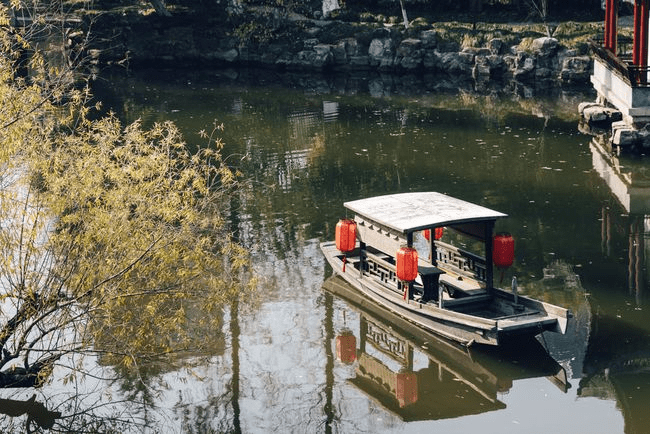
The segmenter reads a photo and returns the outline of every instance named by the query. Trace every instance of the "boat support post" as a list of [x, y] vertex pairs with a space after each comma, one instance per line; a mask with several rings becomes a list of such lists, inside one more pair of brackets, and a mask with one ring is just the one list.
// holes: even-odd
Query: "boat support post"
[[[412, 299], [414, 290], [414, 281], [410, 281], [407, 283], [406, 294], [406, 300], [408, 304], [411, 299]], [[413, 246], [414, 235], [413, 232], [408, 232], [406, 235], [407, 247], [412, 248]]]
[[366, 243], [362, 241], [360, 241], [359, 252], [359, 267], [360, 277], [363, 277], [365, 267], [366, 259]]
[[494, 287], [494, 283], [493, 268], [492, 264], [493, 262], [493, 248], [492, 241], [494, 226], [494, 221], [486, 221], [485, 226], [484, 238], [485, 244], [486, 275], [485, 277], [486, 281], [486, 287], [488, 291], [492, 291]]

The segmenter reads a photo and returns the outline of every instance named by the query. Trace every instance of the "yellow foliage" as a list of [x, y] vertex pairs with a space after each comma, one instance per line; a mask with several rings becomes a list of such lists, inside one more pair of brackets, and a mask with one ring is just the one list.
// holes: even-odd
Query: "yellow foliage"
[[[211, 338], [210, 330], [201, 330], [198, 320], [220, 315], [220, 308], [236, 294], [252, 290], [253, 285], [243, 282], [248, 266], [247, 250], [231, 241], [224, 213], [232, 195], [237, 193], [238, 176], [223, 162], [221, 142], [212, 135], [206, 135], [207, 146], [191, 153], [174, 123], [163, 122], [145, 131], [139, 121], [125, 127], [112, 115], [96, 120], [88, 119], [88, 91], [55, 85], [48, 77], [67, 73], [50, 68], [35, 51], [31, 58], [32, 78], [16, 77], [13, 60], [21, 57], [17, 53], [29, 48], [28, 41], [0, 28], [0, 42], [5, 55], [0, 57], [0, 192], [0, 264], [0, 281], [7, 284], [0, 289], [0, 299], [11, 300], [25, 327], [43, 323], [44, 335], [36, 338], [64, 346], [45, 349], [45, 353], [92, 347], [104, 354], [103, 360], [131, 369], [152, 357], [207, 345], [205, 340]], [[7, 325], [7, 317], [0, 316], [0, 346], [16, 354], [26, 350], [30, 344], [10, 337], [18, 331]], [[58, 331], [64, 336], [79, 336], [76, 341], [48, 339]]]

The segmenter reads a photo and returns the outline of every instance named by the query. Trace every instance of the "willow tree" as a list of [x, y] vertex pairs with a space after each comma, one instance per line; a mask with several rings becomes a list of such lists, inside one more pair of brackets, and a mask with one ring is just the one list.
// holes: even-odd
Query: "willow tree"
[[[145, 130], [138, 122], [124, 127], [114, 116], [89, 119], [88, 92], [62, 78], [73, 72], [50, 66], [19, 29], [12, 27], [5, 8], [1, 14], [0, 97], [0, 332], [0, 387], [29, 387], [41, 384], [65, 354], [97, 354], [125, 367], [133, 367], [146, 360], [199, 347], [203, 344], [192, 331], [197, 327], [209, 327], [224, 302], [254, 286], [242, 283], [247, 264], [246, 251], [230, 239], [224, 214], [238, 186], [238, 176], [223, 162], [221, 141], [208, 134], [202, 148], [191, 152], [173, 123], [162, 123]], [[18, 62], [28, 61], [29, 77], [22, 77], [15, 73]]]

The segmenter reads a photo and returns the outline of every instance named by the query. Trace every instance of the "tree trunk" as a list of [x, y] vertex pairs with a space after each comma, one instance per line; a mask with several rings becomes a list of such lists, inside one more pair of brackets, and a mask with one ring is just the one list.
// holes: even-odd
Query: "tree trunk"
[[404, 0], [400, 0], [400, 4], [403, 18], [405, 29], [408, 29], [409, 25], [407, 14], [404, 3]]
[[26, 368], [20, 367], [14, 367], [8, 370], [0, 372], [0, 389], [5, 388], [25, 388], [40, 387], [52, 371], [53, 365], [60, 357], [60, 355], [54, 355], [36, 362]]

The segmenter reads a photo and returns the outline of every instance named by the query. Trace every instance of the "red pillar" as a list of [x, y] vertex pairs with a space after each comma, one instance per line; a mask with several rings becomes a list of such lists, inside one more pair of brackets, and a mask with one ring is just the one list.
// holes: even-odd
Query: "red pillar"
[[638, 83], [647, 83], [647, 73], [646, 68], [648, 64], [649, 6], [650, 0], [636, 0], [634, 8], [634, 23], [633, 46], [633, 51], [632, 62], [634, 66], [639, 67], [634, 69], [635, 75], [634, 81]]
[[609, 32], [608, 30], [609, 40], [608, 47], [611, 52], [616, 55], [617, 51], [617, 30], [618, 8], [618, 0], [610, 0], [609, 26]]
[[610, 38], [609, 34], [610, 30], [611, 12], [611, 6], [612, 0], [605, 0], [605, 10], [604, 33], [604, 48], [609, 49]]
[[[640, 14], [639, 35], [639, 66], [648, 66], [648, 21], [649, 15], [648, 0], [641, 0]], [[634, 38], [636, 41], [636, 32]]]
[[648, 45], [649, 7], [648, 0], [638, 0], [635, 2], [634, 13], [634, 28], [633, 51], [633, 64], [636, 66], [647, 66], [648, 58]]
[[642, 4], [643, 0], [636, 0], [634, 6], [634, 16], [633, 39], [633, 44], [632, 61], [633, 65], [640, 65], [641, 48], [640, 44], [641, 28], [641, 16]]
[[609, 49], [609, 19], [610, 21], [609, 14], [612, 9], [611, 2], [612, 4], [612, 0], [605, 0], [605, 27], [603, 30], [603, 45], [604, 43], [606, 49]]

